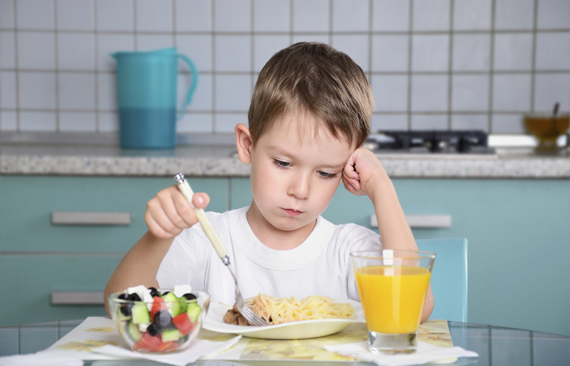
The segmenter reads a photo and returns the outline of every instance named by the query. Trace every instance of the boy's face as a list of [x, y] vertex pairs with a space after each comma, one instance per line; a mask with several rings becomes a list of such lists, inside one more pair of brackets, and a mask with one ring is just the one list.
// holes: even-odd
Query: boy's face
[[355, 148], [345, 138], [334, 138], [324, 123], [308, 113], [291, 113], [283, 116], [267, 131], [262, 134], [255, 146], [251, 148], [251, 184], [254, 199], [252, 205], [257, 223], [269, 230], [294, 231], [303, 228], [312, 231], [315, 220], [328, 206], [342, 178], [342, 171]]

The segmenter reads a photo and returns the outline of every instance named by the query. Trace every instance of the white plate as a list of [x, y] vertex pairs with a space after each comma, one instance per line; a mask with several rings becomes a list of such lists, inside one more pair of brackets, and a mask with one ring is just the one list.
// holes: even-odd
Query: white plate
[[298, 321], [262, 327], [252, 326], [243, 326], [228, 324], [223, 322], [223, 317], [228, 309], [225, 305], [219, 304], [211, 304], [203, 328], [214, 332], [240, 334], [247, 337], [269, 339], [300, 339], [320, 337], [330, 335], [339, 332], [351, 324], [365, 322], [363, 311], [360, 303], [349, 299], [334, 299], [335, 302], [342, 303], [349, 303], [355, 308], [357, 319], [329, 319]]

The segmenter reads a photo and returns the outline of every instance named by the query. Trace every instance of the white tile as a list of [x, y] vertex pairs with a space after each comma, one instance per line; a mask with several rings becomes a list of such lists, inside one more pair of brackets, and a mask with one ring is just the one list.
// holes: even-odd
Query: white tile
[[408, 31], [410, 26], [410, 0], [372, 0], [373, 11], [372, 9], [373, 14], [372, 27], [373, 31]]
[[9, 111], [0, 111], [0, 131], [16, 131], [17, 129], [17, 112]]
[[212, 51], [212, 35], [176, 35], [175, 42], [178, 49], [178, 53], [186, 55], [192, 60], [199, 72], [208, 72], [213, 70]]
[[434, 114], [424, 115], [421, 114], [417, 115], [411, 115], [411, 130], [448, 130], [448, 116], [445, 114]]
[[522, 34], [495, 34], [494, 59], [494, 70], [501, 70], [510, 71], [513, 70], [530, 70], [532, 62], [532, 33], [524, 33]]
[[451, 119], [451, 130], [477, 130], [488, 131], [489, 126], [488, 122], [489, 118], [487, 114], [452, 114]]
[[333, 17], [332, 18], [332, 31], [356, 31], [365, 32], [369, 31], [370, 15], [369, 17], [370, 4], [369, 0], [354, 0], [350, 1], [342, 0], [332, 0]]
[[489, 75], [452, 75], [452, 111], [487, 111], [489, 106]]
[[523, 123], [523, 118], [522, 114], [492, 114], [492, 128], [491, 133], [516, 134], [522, 134], [527, 133]]
[[567, 112], [570, 110], [570, 75], [567, 73], [563, 73], [559, 74], [536, 74], [535, 76], [534, 111], [546, 111], [551, 112], [556, 102], [560, 102], [560, 110]]
[[525, 74], [521, 75], [494, 75], [493, 86], [493, 111], [529, 111], [530, 107], [530, 98], [531, 94], [530, 90], [531, 86], [531, 78], [530, 74]]
[[479, 0], [475, 1], [471, 0], [454, 0], [453, 7], [453, 30], [490, 30], [491, 26], [491, 18], [492, 0]]
[[364, 72], [369, 72], [369, 35], [337, 35], [333, 34], [332, 39], [332, 46], [338, 50], [345, 53], [357, 64], [362, 68]]
[[187, 113], [177, 122], [177, 133], [213, 133], [213, 113]]
[[57, 128], [56, 125], [56, 116], [55, 112], [29, 112], [20, 112], [19, 118], [20, 124], [20, 131], [34, 131], [55, 132]]
[[495, 29], [500, 30], [508, 30], [512, 29], [523, 30], [529, 30], [533, 28], [534, 0], [496, 0], [495, 9]]
[[59, 131], [81, 131], [96, 132], [96, 117], [95, 113], [66, 112], [59, 112]]
[[245, 124], [247, 127], [248, 123], [247, 114], [245, 113], [237, 114], [231, 113], [233, 114], [215, 114], [215, 128], [214, 133], [235, 133], [235, 126], [240, 123]]
[[325, 34], [307, 34], [297, 33], [293, 35], [293, 38], [292, 43], [305, 42], [318, 42], [322, 43], [329, 44], [331, 43], [329, 35]]
[[118, 113], [99, 112], [98, 119], [98, 132], [114, 132], [119, 131], [119, 117]]
[[116, 60], [109, 54], [117, 52], [127, 52], [134, 51], [134, 35], [130, 34], [105, 34], [101, 33], [97, 35], [97, 70], [112, 71], [116, 70]]
[[56, 91], [56, 84], [55, 73], [24, 72], [20, 72], [18, 78], [19, 88], [18, 86], [19, 102], [20, 108], [29, 109], [56, 109], [56, 101], [55, 97]]
[[17, 0], [16, 3], [17, 29], [54, 30], [54, 0]]
[[218, 36], [215, 36], [215, 70], [224, 72], [247, 71], [251, 71], [251, 37], [248, 35], [222, 35]]
[[134, 31], [134, 5], [133, 0], [96, 0], [96, 20], [97, 30], [104, 31]]
[[58, 86], [59, 92], [59, 109], [82, 110], [91, 110], [95, 109], [95, 74], [62, 73], [60, 73]]
[[384, 131], [404, 130], [408, 130], [408, 114], [373, 114], [371, 124], [371, 131], [374, 133]]
[[136, 31], [156, 31], [173, 32], [173, 14], [172, 1], [154, 0], [137, 0], [135, 4], [136, 8], [136, 21], [135, 25]]
[[372, 41], [372, 71], [408, 71], [409, 43], [409, 35], [374, 35]]
[[0, 72], [0, 109], [14, 109], [17, 107], [16, 94], [16, 72]]
[[491, 38], [490, 34], [455, 34], [453, 37], [453, 71], [488, 71], [490, 68], [490, 50]]
[[411, 107], [412, 111], [429, 111], [427, 112], [447, 111], [448, 107], [448, 75], [412, 75], [412, 98]]
[[569, 25], [567, 20], [570, 19], [570, 1], [566, 0], [538, 0], [537, 29], [568, 29]]
[[229, 32], [233, 31], [242, 32], [247, 32], [251, 31], [251, 0], [216, 0], [214, 3], [214, 30], [218, 32]]
[[415, 31], [442, 31], [450, 29], [450, 0], [413, 0], [413, 13], [414, 13], [412, 29]]
[[375, 111], [384, 112], [403, 112], [408, 110], [408, 75], [373, 75], [371, 79], [371, 86], [375, 102]]
[[56, 0], [57, 24], [57, 29], [62, 30], [94, 30], [94, 9], [93, 0]]
[[13, 29], [15, 24], [14, 19], [15, 19], [14, 8], [14, 0], [2, 0], [0, 3], [0, 28], [5, 29]]
[[449, 35], [414, 35], [412, 38], [412, 71], [447, 71], [449, 68]]
[[[186, 109], [188, 111], [211, 111], [213, 108], [212, 96], [213, 98], [213, 81], [212, 75], [207, 75], [201, 74], [198, 78], [198, 83], [192, 97], [191, 103], [189, 105]], [[177, 108], [180, 110], [188, 92], [192, 80], [189, 74], [178, 74], [177, 95]]]
[[570, 33], [566, 32], [562, 33], [537, 33], [536, 38], [536, 70], [564, 70], [568, 71], [570, 68], [570, 44]]
[[15, 32], [11, 31], [0, 31], [0, 68], [15, 68], [16, 61], [15, 56]]
[[279, 0], [265, 0], [261, 1], [254, 1], [253, 32], [289, 32], [291, 28], [291, 0], [287, 1]]
[[215, 86], [215, 109], [221, 111], [248, 111], [252, 93], [251, 86], [251, 77], [248, 75], [217, 75], [214, 82]]
[[102, 73], [98, 75], [98, 109], [104, 111], [118, 111], [117, 96], [116, 75], [109, 73]]
[[95, 70], [95, 37], [93, 34], [71, 33], [58, 33], [58, 68], [61, 70]]
[[171, 35], [145, 34], [136, 34], [136, 51], [153, 51], [173, 47], [174, 43], [173, 36]]
[[293, 0], [293, 32], [328, 32], [330, 29], [330, 23], [329, 17], [330, 11], [329, 0]]
[[55, 68], [55, 33], [18, 32], [17, 36], [18, 38], [18, 66], [22, 69], [36, 69], [43, 70]]
[[175, 25], [176, 31], [181, 32], [197, 31], [208, 32], [212, 30], [212, 0], [175, 0]]
[[269, 35], [265, 36], [261, 35], [255, 35], [253, 48], [254, 52], [254, 71], [259, 72], [270, 58], [278, 51], [289, 46], [289, 41], [290, 37], [287, 35]]

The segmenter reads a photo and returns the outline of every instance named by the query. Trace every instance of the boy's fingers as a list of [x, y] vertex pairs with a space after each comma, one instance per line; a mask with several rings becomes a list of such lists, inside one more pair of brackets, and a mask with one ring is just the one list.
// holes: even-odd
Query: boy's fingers
[[162, 239], [168, 239], [173, 237], [175, 236], [163, 230], [157, 222], [153, 219], [151, 215], [147, 213], [146, 215], [145, 213], [145, 222], [151, 233], [155, 236]]

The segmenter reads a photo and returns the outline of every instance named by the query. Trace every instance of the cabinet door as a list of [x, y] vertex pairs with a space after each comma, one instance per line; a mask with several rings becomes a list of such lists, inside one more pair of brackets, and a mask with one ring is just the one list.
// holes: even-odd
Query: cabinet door
[[107, 281], [122, 258], [122, 254], [89, 255], [67, 254], [36, 254], [32, 255], [23, 253], [16, 254], [4, 253], [0, 257], [0, 278], [2, 282], [3, 302], [0, 314], [0, 326], [23, 324], [61, 320], [81, 319], [90, 316], [107, 316], [103, 304], [93, 305], [51, 305], [51, 293], [63, 291], [103, 291]]
[[[111, 252], [126, 252], [147, 230], [144, 220], [144, 214], [147, 202], [159, 191], [175, 183], [171, 178], [139, 177], [68, 177], [46, 176], [5, 176], [0, 176], [0, 251], [25, 251], [58, 252], [62, 251]], [[131, 225], [52, 225], [51, 216], [53, 211], [80, 212], [126, 212], [131, 214]], [[223, 212], [228, 208], [228, 181], [224, 178], [190, 178], [189, 181], [195, 191], [207, 192], [210, 196], [211, 200], [208, 210]]]

